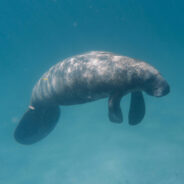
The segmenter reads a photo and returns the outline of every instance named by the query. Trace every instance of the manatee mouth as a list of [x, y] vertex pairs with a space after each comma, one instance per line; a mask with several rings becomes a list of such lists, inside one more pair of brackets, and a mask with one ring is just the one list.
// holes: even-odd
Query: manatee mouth
[[154, 91], [154, 96], [157, 97], [161, 97], [166, 95], [170, 92], [170, 88], [168, 84], [164, 85], [166, 86], [160, 88], [156, 88]]

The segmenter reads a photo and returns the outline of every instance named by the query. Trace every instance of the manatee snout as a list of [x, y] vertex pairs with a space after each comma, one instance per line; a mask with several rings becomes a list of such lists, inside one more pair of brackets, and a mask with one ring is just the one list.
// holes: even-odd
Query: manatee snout
[[160, 84], [159, 82], [157, 86], [154, 90], [154, 94], [153, 92], [154, 95], [152, 96], [161, 97], [167, 95], [170, 91], [170, 87], [168, 83], [166, 83], [168, 82], [164, 80], [164, 82], [163, 80]]
[[152, 77], [148, 80], [146, 82], [144, 86], [145, 92], [150, 95], [153, 96], [157, 97], [161, 97], [167, 95], [170, 91], [170, 87], [167, 81], [159, 74], [160, 75], [158, 75], [154, 77]]

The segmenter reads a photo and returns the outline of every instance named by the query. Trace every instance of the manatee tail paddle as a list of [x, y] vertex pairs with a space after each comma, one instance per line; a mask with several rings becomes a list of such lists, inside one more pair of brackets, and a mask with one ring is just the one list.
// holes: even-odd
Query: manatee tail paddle
[[28, 145], [33, 144], [39, 141], [45, 137], [53, 130], [57, 123], [60, 115], [60, 111], [59, 106], [48, 106], [50, 107], [38, 108], [32, 109], [30, 108], [25, 112], [16, 129], [14, 133], [15, 140], [22, 144]]

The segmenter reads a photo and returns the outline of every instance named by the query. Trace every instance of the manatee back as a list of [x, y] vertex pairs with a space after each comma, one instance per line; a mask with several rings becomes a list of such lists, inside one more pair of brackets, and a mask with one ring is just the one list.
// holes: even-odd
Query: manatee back
[[42, 101], [47, 100], [58, 102], [61, 104], [83, 103], [101, 98], [107, 97], [112, 89], [119, 88], [126, 84], [127, 80], [127, 75], [130, 75], [129, 71], [131, 66], [137, 61], [128, 57], [116, 55], [112, 53], [108, 52], [93, 51], [87, 53], [68, 58], [58, 63], [49, 69], [50, 70], [43, 75], [35, 86], [33, 90], [32, 97], [32, 102], [37, 101]]

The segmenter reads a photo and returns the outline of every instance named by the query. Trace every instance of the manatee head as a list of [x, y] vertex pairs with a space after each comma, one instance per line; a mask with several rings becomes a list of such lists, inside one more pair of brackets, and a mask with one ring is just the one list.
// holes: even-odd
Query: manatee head
[[156, 69], [149, 65], [150, 66], [147, 66], [146, 70], [143, 76], [144, 78], [142, 86], [144, 91], [148, 94], [152, 96], [159, 97], [167, 95], [170, 92], [170, 88], [168, 83], [167, 82], [163, 77]]

